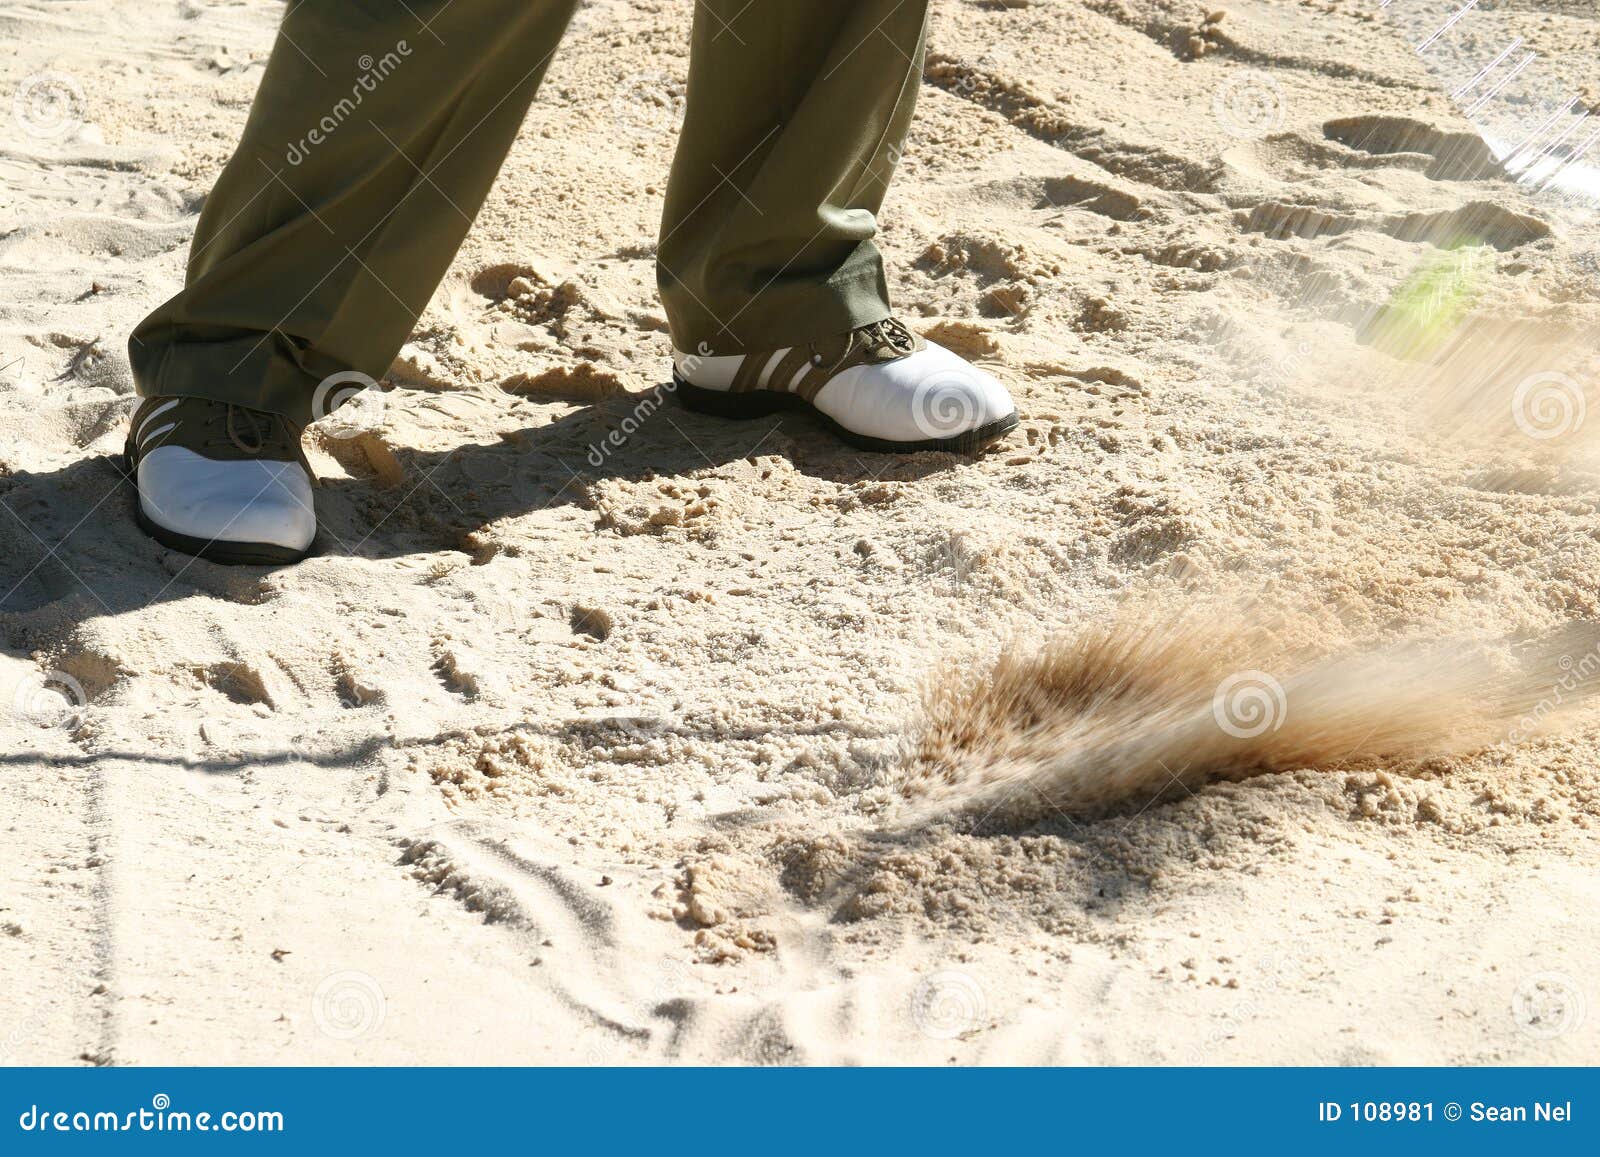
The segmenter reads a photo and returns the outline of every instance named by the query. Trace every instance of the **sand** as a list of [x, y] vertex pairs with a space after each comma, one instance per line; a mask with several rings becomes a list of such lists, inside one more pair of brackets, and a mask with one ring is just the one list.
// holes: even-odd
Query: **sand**
[[[1334, 658], [1429, 640], [1503, 662], [1600, 615], [1600, 467], [1581, 411], [1600, 306], [1594, 213], [1475, 170], [1464, 124], [1406, 44], [1356, 0], [1229, 4], [1224, 20], [1167, 0], [937, 3], [917, 125], [882, 224], [899, 311], [918, 330], [992, 366], [1014, 389], [1022, 426], [980, 456], [859, 454], [799, 415], [741, 425], [688, 414], [662, 393], [668, 347], [650, 262], [685, 63], [690, 4], [596, 0], [583, 9], [486, 209], [378, 396], [313, 431], [324, 553], [288, 570], [224, 569], [161, 549], [136, 531], [114, 461], [132, 401], [124, 335], [178, 284], [197, 209], [244, 120], [280, 10], [276, 3], [80, 1], [9, 5], [0, 93], [50, 97], [0, 122], [0, 1055], [8, 1063], [1592, 1063], [1600, 1059], [1600, 727], [1595, 720], [1312, 766], [1122, 800], [1094, 813], [906, 816], [900, 803], [928, 679], [1106, 623], [1125, 604], [1171, 608], [1242, 593], [1287, 609], [1254, 626]], [[1597, 81], [1593, 11], [1570, 4], [1502, 6], [1488, 17], [1517, 27]], [[1533, 672], [1546, 704], [1581, 695], [1600, 658], [1575, 648]], [[1557, 410], [1507, 426], [1505, 389], [1538, 374]], [[1428, 716], [1481, 722], [1453, 677]]]

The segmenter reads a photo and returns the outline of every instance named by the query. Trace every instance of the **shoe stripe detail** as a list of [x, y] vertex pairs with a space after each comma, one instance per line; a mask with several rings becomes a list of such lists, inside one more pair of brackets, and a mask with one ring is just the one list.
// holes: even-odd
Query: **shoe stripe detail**
[[[893, 360], [920, 352], [928, 343], [913, 331], [905, 330], [910, 338], [910, 350], [902, 350], [898, 341], [889, 357], [877, 344], [857, 342], [855, 331], [830, 339], [821, 339], [799, 346], [743, 355], [724, 392], [741, 393], [760, 391], [794, 395], [811, 404], [823, 388], [840, 373], [866, 363]], [[905, 329], [902, 323], [895, 322], [900, 329]]]
[[758, 387], [757, 379], [764, 365], [758, 355], [744, 355], [737, 370], [730, 381], [729, 388], [730, 392], [747, 392]]
[[793, 388], [805, 401], [812, 404], [820, 390], [837, 375], [833, 373], [826, 373], [821, 367], [809, 366], [812, 371], [810, 375], [797, 382]]
[[182, 422], [169, 422], [159, 427], [143, 437], [138, 443], [140, 451], [144, 451], [150, 442], [180, 426]]
[[786, 347], [774, 352], [771, 357], [767, 360], [758, 380], [755, 389], [766, 389], [776, 368], [793, 347]]
[[794, 347], [776, 368], [772, 376], [772, 388], [781, 392], [795, 392], [801, 378], [814, 367], [809, 347]]
[[143, 439], [143, 432], [153, 420], [179, 404], [180, 398], [171, 398], [152, 409], [141, 422], [138, 431], [135, 436], [135, 441], [142, 443]]

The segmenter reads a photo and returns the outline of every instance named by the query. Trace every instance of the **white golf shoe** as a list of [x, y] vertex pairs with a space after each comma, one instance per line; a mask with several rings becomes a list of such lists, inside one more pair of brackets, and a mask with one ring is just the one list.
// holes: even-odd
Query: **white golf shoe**
[[154, 397], [143, 399], [133, 414], [125, 453], [128, 472], [137, 486], [136, 520], [147, 533], [168, 547], [216, 562], [240, 564], [286, 564], [307, 556], [317, 530], [312, 494], [313, 478], [300, 447], [300, 429], [284, 417], [231, 404], [193, 397]]
[[844, 440], [871, 451], [971, 451], [1016, 427], [1019, 418], [1009, 393], [995, 378], [950, 351], [913, 333], [902, 322], [892, 318], [835, 337], [789, 348], [740, 355], [704, 356], [674, 351], [674, 380], [677, 396], [691, 409], [726, 417], [753, 418], [790, 406], [811, 407]]

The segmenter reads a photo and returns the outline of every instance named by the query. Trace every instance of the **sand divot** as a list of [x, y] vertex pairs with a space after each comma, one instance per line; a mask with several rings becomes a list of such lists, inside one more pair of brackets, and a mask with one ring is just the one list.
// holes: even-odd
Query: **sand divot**
[[1075, 815], [1197, 789], [1210, 781], [1292, 770], [1346, 767], [1376, 760], [1416, 761], [1523, 742], [1559, 729], [1600, 687], [1600, 624], [1573, 624], [1554, 637], [1517, 645], [1421, 640], [1340, 653], [1286, 641], [1296, 635], [1294, 619], [1259, 608], [1165, 611], [1135, 606], [1106, 621], [1035, 649], [1007, 649], [989, 668], [950, 668], [931, 683], [901, 786], [912, 816], [924, 819], [943, 810], [973, 814], [1003, 824], [1024, 823], [1054, 814]]

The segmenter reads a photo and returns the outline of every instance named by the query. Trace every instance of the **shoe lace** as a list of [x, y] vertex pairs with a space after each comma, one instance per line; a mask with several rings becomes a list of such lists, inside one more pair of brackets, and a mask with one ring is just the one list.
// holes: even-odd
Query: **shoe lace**
[[287, 420], [276, 414], [233, 404], [209, 407], [205, 421], [206, 445], [220, 448], [230, 446], [249, 456], [266, 456], [274, 459], [297, 460], [309, 470], [300, 442]]
[[[892, 360], [915, 352], [915, 337], [904, 323], [893, 317], [856, 328], [847, 335], [843, 349], [826, 371], [831, 374], [847, 361], [858, 348], [866, 353], [871, 360]], [[821, 366], [825, 360], [812, 342], [810, 346], [813, 364]]]

